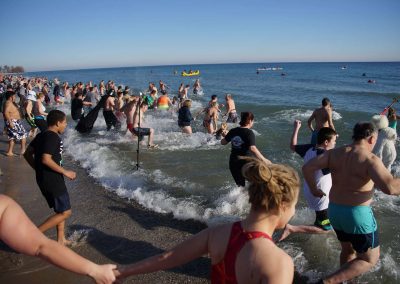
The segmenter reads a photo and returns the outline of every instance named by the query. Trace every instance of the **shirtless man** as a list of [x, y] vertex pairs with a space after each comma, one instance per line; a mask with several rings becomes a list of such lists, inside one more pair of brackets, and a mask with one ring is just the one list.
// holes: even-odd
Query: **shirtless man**
[[6, 128], [9, 141], [9, 145], [8, 149], [6, 153], [7, 156], [14, 156], [13, 149], [16, 141], [21, 141], [21, 155], [25, 153], [26, 147], [26, 141], [27, 133], [25, 129], [22, 124], [20, 112], [15, 102], [15, 96], [16, 98], [15, 92], [11, 91], [7, 91], [6, 96], [6, 101], [4, 105], [4, 110], [3, 110]]
[[230, 94], [226, 94], [225, 98], [226, 102], [226, 107], [227, 111], [226, 112], [223, 116], [228, 116], [226, 122], [229, 123], [237, 123], [238, 118], [237, 113], [235, 107], [235, 103]]
[[212, 134], [217, 130], [218, 112], [218, 108], [217, 107], [218, 103], [217, 102], [213, 102], [210, 107], [206, 109], [205, 114], [203, 121], [203, 126], [206, 128], [207, 132], [207, 133]]
[[314, 175], [315, 171], [325, 168], [329, 168], [332, 176], [332, 186], [329, 196], [330, 201], [328, 211], [328, 216], [341, 244], [340, 269], [327, 277], [319, 283], [340, 283], [354, 278], [372, 269], [378, 260], [380, 253], [377, 224], [370, 206], [374, 191], [374, 185], [387, 195], [400, 195], [400, 179], [394, 178], [385, 167], [380, 159], [371, 152], [376, 142], [378, 133], [371, 123], [357, 123], [353, 130], [353, 143], [324, 153], [311, 160], [303, 166], [304, 177], [314, 196], [320, 197], [325, 194], [317, 187]]
[[[149, 136], [148, 139], [148, 145], [147, 143], [148, 148], [155, 148], [158, 146], [155, 144], [153, 144], [154, 129], [152, 128], [145, 128], [141, 127], [143, 122], [144, 117], [144, 113], [148, 110], [148, 106], [146, 102], [144, 100], [140, 105], [140, 111], [138, 106], [137, 108], [136, 106], [136, 110], [133, 117], [133, 129], [129, 130], [135, 135], [138, 136], [140, 141], [143, 139], [143, 136]], [[140, 126], [139, 128], [139, 124], [140, 122]]]
[[[308, 126], [311, 131], [312, 131], [311, 144], [316, 144], [317, 140], [317, 134], [319, 130], [323, 127], [328, 127], [334, 130], [335, 130], [332, 119], [332, 108], [330, 100], [328, 98], [324, 98], [322, 101], [322, 107], [319, 108], [314, 110], [314, 111], [308, 120]], [[315, 129], [313, 126], [311, 121], [315, 120]]]
[[126, 103], [123, 108], [123, 111], [126, 117], [127, 130], [131, 131], [132, 133], [133, 125], [133, 120], [136, 109], [137, 103], [139, 99], [139, 97], [132, 97], [129, 102]]
[[103, 115], [107, 126], [107, 131], [109, 131], [110, 130], [113, 125], [114, 127], [115, 128], [119, 128], [120, 124], [119, 125], [118, 121], [113, 112], [114, 111], [115, 103], [115, 98], [111, 95], [106, 99], [103, 111]]

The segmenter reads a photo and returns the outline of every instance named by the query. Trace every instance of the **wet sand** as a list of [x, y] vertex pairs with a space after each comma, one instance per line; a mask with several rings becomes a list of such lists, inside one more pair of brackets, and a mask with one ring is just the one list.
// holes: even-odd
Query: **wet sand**
[[[109, 192], [92, 178], [78, 165], [66, 156], [64, 166], [77, 172], [77, 179], [73, 181], [66, 181], [71, 200], [72, 216], [67, 221], [67, 235], [76, 241], [71, 249], [97, 263], [105, 263], [128, 264], [159, 253], [205, 228], [204, 224], [194, 221], [182, 221], [174, 219], [169, 215], [155, 213], [145, 209], [134, 201], [124, 200]], [[0, 135], [0, 168], [2, 172], [0, 179], [0, 192], [11, 197], [19, 203], [34, 223], [38, 225], [53, 213], [48, 207], [36, 184], [34, 172], [22, 157], [8, 157], [4, 155], [7, 148], [7, 136]], [[4, 244], [0, 242], [0, 283], [92, 283], [90, 278], [74, 274], [55, 267], [37, 258], [22, 255], [14, 252]], [[206, 256], [184, 266], [166, 271], [131, 277], [124, 283], [209, 283], [210, 261]], [[52, 239], [56, 238], [55, 228], [45, 234]], [[16, 145], [13, 152], [19, 154], [20, 145]], [[0, 126], [4, 125], [1, 119]]]

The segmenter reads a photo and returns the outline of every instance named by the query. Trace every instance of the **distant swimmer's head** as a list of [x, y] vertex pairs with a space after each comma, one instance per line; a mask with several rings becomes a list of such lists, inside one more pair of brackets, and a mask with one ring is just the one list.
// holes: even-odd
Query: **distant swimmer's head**
[[325, 107], [330, 105], [331, 104], [331, 100], [330, 102], [329, 98], [325, 98], [327, 97], [323, 98], [322, 102], [322, 106], [324, 106]]
[[254, 120], [254, 114], [251, 112], [241, 112], [241, 120], [239, 124], [243, 127], [244, 126], [250, 125]]
[[217, 99], [217, 95], [212, 95], [211, 98], [211, 100], [216, 100]]
[[249, 200], [253, 210], [265, 210], [269, 214], [274, 214], [280, 216], [280, 219], [277, 228], [283, 228], [294, 214], [295, 210], [295, 204], [297, 203], [300, 185], [300, 180], [296, 171], [289, 166], [277, 164], [268, 164], [254, 157], [243, 157], [247, 162], [242, 168], [242, 172], [244, 176], [249, 182], [248, 188]]
[[329, 150], [334, 148], [336, 144], [337, 136], [337, 132], [331, 128], [327, 127], [323, 127], [318, 131], [317, 138], [317, 145], [324, 148], [324, 149]]
[[384, 115], [374, 115], [371, 120], [371, 121], [374, 126], [378, 131], [382, 129], [387, 128], [389, 126], [389, 122], [387, 117]]
[[371, 151], [374, 146], [376, 142], [378, 132], [376, 127], [375, 127], [373, 123], [369, 122], [359, 122], [354, 126], [353, 131], [353, 135], [352, 137], [354, 142], [359, 142], [365, 139], [367, 143], [371, 145]]

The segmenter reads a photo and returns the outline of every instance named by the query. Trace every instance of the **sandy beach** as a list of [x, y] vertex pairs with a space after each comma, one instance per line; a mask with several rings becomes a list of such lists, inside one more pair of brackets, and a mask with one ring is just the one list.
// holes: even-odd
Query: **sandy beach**
[[[67, 222], [67, 235], [75, 242], [71, 249], [97, 263], [114, 263], [122, 265], [134, 262], [162, 251], [172, 246], [205, 228], [204, 224], [193, 221], [181, 221], [174, 219], [169, 215], [158, 214], [145, 209], [133, 201], [123, 200], [96, 183], [88, 174], [67, 156], [64, 166], [77, 172], [77, 180], [67, 182], [73, 212], [71, 217]], [[0, 168], [2, 172], [0, 179], [0, 193], [10, 196], [20, 204], [34, 223], [38, 225], [53, 212], [48, 207], [36, 184], [34, 172], [22, 157], [8, 157], [4, 155], [7, 145], [7, 136], [3, 135], [0, 138]], [[0, 244], [0, 283], [92, 283], [90, 278], [70, 273], [55, 267], [39, 259], [22, 255], [14, 252], [3, 244]], [[179, 268], [130, 278], [126, 283], [208, 283], [210, 260], [204, 257]], [[47, 233], [48, 237], [55, 239], [55, 229]], [[19, 154], [19, 144], [13, 151]]]

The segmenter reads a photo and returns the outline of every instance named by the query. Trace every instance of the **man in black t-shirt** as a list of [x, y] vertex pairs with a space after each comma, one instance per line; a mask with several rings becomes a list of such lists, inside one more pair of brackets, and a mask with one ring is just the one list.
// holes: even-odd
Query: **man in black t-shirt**
[[62, 166], [63, 143], [59, 135], [63, 133], [67, 125], [66, 116], [62, 111], [57, 110], [53, 110], [48, 113], [47, 119], [48, 127], [47, 131], [39, 133], [30, 144], [24, 155], [25, 159], [36, 172], [36, 180], [38, 185], [50, 208], [53, 208], [56, 214], [48, 218], [44, 223], [39, 226], [39, 231], [44, 232], [53, 227], [57, 226], [57, 238], [59, 243], [64, 244], [68, 244], [64, 232], [65, 220], [72, 214], [68, 192], [64, 180], [64, 175], [72, 180], [76, 178], [76, 173], [65, 169]]

